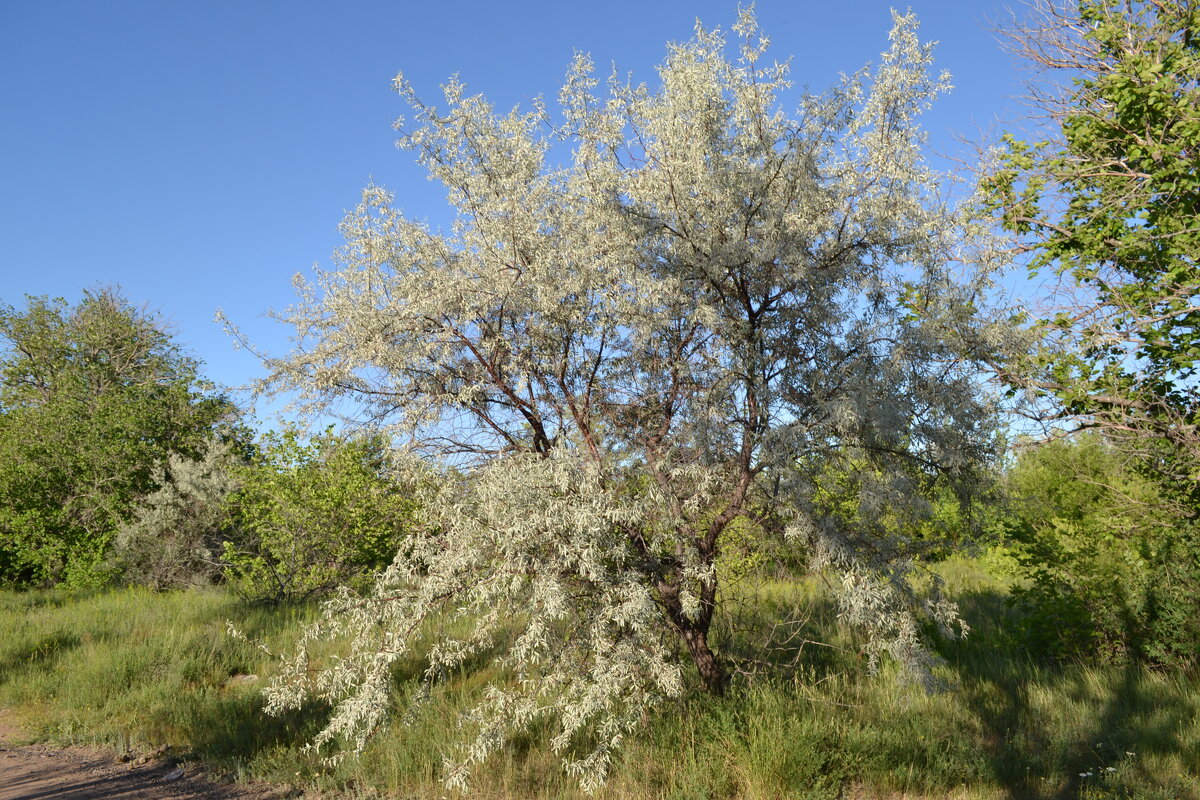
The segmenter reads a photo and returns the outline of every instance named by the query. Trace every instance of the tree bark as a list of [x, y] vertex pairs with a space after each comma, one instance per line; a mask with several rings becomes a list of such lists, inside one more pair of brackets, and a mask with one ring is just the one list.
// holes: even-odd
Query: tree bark
[[696, 666], [703, 686], [708, 693], [718, 696], [723, 695], [730, 678], [708, 645], [706, 631], [692, 628], [682, 630], [681, 633]]
[[707, 633], [711, 622], [713, 606], [710, 591], [703, 592], [708, 601], [703, 605], [698, 619], [689, 618], [683, 611], [679, 598], [679, 589], [675, 584], [660, 579], [657, 584], [660, 605], [671, 625], [679, 634], [686, 645], [696, 667], [703, 686], [707, 692], [719, 696], [723, 694], [730, 678], [707, 642]]

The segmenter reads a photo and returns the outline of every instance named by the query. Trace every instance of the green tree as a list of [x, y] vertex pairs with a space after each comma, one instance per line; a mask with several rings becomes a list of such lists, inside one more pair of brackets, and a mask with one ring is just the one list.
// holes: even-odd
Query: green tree
[[[1044, 401], [1034, 414], [1058, 429], [1098, 429], [1103, 435], [1094, 466], [1067, 458], [1067, 475], [1096, 496], [1064, 500], [1067, 511], [1048, 511], [1044, 524], [1031, 519], [1027, 558], [1035, 583], [1026, 598], [1074, 620], [1061, 634], [1058, 650], [1079, 653], [1102, 650], [1164, 663], [1179, 663], [1200, 644], [1200, 632], [1192, 623], [1200, 590], [1200, 555], [1194, 522], [1200, 514], [1200, 399], [1196, 368], [1200, 348], [1200, 4], [1186, 0], [1081, 0], [1078, 4], [1044, 0], [1013, 31], [1018, 52], [1051, 80], [1033, 85], [1032, 101], [1046, 113], [1045, 139], [1031, 142], [1009, 136], [983, 188], [995, 220], [1015, 237], [1033, 275], [1052, 278], [1053, 293], [1028, 315], [1039, 341], [1033, 349], [995, 365], [1013, 388]], [[1122, 469], [1134, 469], [1155, 482], [1156, 504], [1173, 504], [1173, 525], [1154, 524], [1152, 515], [1131, 529], [1113, 487], [1133, 479], [1112, 467], [1107, 450], [1119, 451]], [[1049, 449], [1039, 461], [1074, 452]]]
[[0, 362], [0, 581], [17, 585], [102, 583], [109, 577], [105, 565], [109, 544], [118, 526], [129, 517], [134, 501], [155, 488], [154, 467], [173, 453], [197, 455], [211, 432], [232, 417], [234, 408], [228, 399], [212, 392], [199, 378], [197, 361], [180, 352], [159, 316], [133, 306], [112, 289], [85, 292], [79, 304], [70, 308], [65, 301], [31, 296], [24, 311], [0, 305], [0, 337], [8, 346]]
[[[923, 618], [954, 628], [954, 606], [918, 593], [893, 528], [929, 515], [929, 503], [915, 501], [914, 477], [968, 485], [991, 450], [990, 408], [978, 397], [971, 366], [940, 332], [968, 324], [978, 286], [959, 282], [950, 265], [960, 220], [928, 191], [942, 179], [923, 160], [919, 115], [945, 87], [911, 16], [896, 16], [891, 46], [876, 69], [862, 71], [824, 95], [800, 97], [798, 115], [782, 110], [788, 67], [765, 62], [766, 41], [747, 10], [734, 27], [742, 46], [731, 60], [722, 33], [698, 27], [693, 40], [670, 47], [657, 89], [611, 80], [602, 92], [588, 57], [571, 65], [556, 116], [544, 104], [503, 114], [454, 79], [445, 88], [445, 108], [425, 104], [402, 78], [396, 84], [416, 115], [400, 140], [445, 188], [458, 220], [445, 234], [405, 217], [376, 186], [345, 222], [340, 269], [321, 272], [285, 318], [298, 332], [297, 348], [288, 358], [272, 359], [269, 387], [295, 389], [313, 409], [356, 403], [437, 473], [456, 466], [463, 478], [425, 481], [421, 504], [429, 524], [407, 541], [368, 597], [335, 597], [270, 693], [270, 709], [288, 709], [315, 691], [335, 708], [318, 744], [345, 741], [358, 748], [386, 715], [392, 664], [426, 644], [428, 682], [494, 652], [516, 679], [492, 683], [469, 715], [477, 735], [445, 777], [453, 785], [516, 730], [545, 720], [554, 725], [553, 746], [585, 786], [601, 781], [615, 749], [658, 704], [685, 691], [687, 663], [704, 689], [720, 694], [730, 677], [709, 632], [718, 609], [721, 547], [750, 535], [771, 536], [804, 554], [813, 567], [838, 571], [842, 615], [865, 631], [870, 659], [890, 654], [915, 678], [930, 681], [935, 661], [919, 637]], [[834, 456], [849, 471], [859, 515], [825, 514], [814, 496], [814, 470]], [[351, 642], [351, 650], [319, 678], [303, 660], [314, 638]]]
[[389, 564], [415, 520], [416, 506], [410, 489], [389, 480], [387, 446], [378, 436], [342, 437], [328, 430], [306, 442], [291, 428], [262, 436], [254, 460], [234, 473], [240, 488], [228, 498], [230, 535], [222, 547], [226, 575], [240, 594], [254, 601], [279, 602], [321, 594], [343, 585], [363, 590], [377, 573]]
[[1033, 274], [1054, 276], [1058, 288], [1043, 308], [1031, 312], [1042, 341], [1034, 352], [1001, 365], [1001, 372], [1014, 387], [1032, 390], [1055, 401], [1047, 416], [1105, 429], [1108, 442], [1136, 456], [1139, 467], [1154, 476], [1195, 515], [1200, 509], [1200, 434], [1195, 360], [1200, 356], [1200, 149], [1200, 4], [1186, 0], [1085, 0], [1075, 3], [1038, 2], [1013, 34], [1019, 53], [1051, 78], [1049, 85], [1034, 84], [1032, 98], [1049, 122], [1044, 140], [1030, 142], [1007, 136], [1001, 156], [984, 183], [996, 219], [1019, 240]]
[[1016, 522], [1011, 534], [1015, 552], [1030, 581], [1013, 589], [1019, 604], [1027, 613], [1023, 623], [1031, 645], [1056, 657], [1095, 659], [1111, 662], [1142, 661], [1176, 669], [1196, 664], [1200, 627], [1200, 540], [1195, 525], [1182, 518], [1158, 485], [1131, 468], [1129, 456], [1108, 443], [1101, 435], [1093, 433], [1022, 449], [1008, 480]]

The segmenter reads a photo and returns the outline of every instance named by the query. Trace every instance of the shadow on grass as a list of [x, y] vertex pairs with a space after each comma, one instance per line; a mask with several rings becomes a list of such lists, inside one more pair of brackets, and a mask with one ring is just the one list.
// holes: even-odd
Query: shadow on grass
[[21, 591], [6, 590], [0, 597], [0, 613], [26, 613], [46, 609], [57, 609], [98, 595], [100, 590], [88, 589], [52, 589]]
[[259, 692], [242, 691], [196, 696], [181, 704], [181, 708], [164, 711], [190, 744], [192, 756], [207, 763], [235, 771], [243, 770], [271, 753], [289, 752], [292, 758], [300, 758], [300, 748], [310, 741], [323, 726], [328, 716], [328, 707], [317, 703], [279, 715], [269, 715], [265, 712], [263, 698]]
[[[336, 746], [318, 753], [303, 750], [329, 722], [333, 707], [329, 702], [311, 700], [298, 709], [275, 715], [267, 714], [260, 684], [231, 682], [223, 687], [209, 687], [185, 694], [173, 708], [161, 710], [155, 725], [161, 729], [173, 729], [187, 742], [191, 756], [220, 768], [274, 780], [309, 780], [321, 775], [336, 784], [355, 770], [329, 769], [320, 758], [337, 752]], [[469, 693], [488, 677], [496, 653], [487, 650], [473, 655], [436, 685], [434, 692]], [[424, 658], [415, 653], [397, 663], [392, 673], [393, 719], [403, 717], [409, 697], [416, 691], [426, 666]], [[279, 611], [244, 610], [243, 621], [251, 639], [268, 636], [281, 627]]]
[[[1177, 735], [1195, 714], [1194, 703], [1172, 691], [1172, 686], [1134, 663], [1120, 667], [1092, 668], [1076, 664], [1058, 664], [1035, 658], [1021, 647], [1010, 632], [1014, 615], [1003, 592], [988, 590], [963, 593], [958, 599], [965, 618], [980, 622], [970, 639], [943, 645], [943, 652], [959, 680], [958, 694], [982, 726], [984, 746], [994, 779], [1012, 800], [1067, 800], [1084, 796], [1158, 798], [1197, 797], [1184, 786], [1163, 784], [1164, 776], [1148, 775], [1128, 753], [1137, 754], [1138, 761], [1149, 755], [1177, 757], [1187, 764], [1197, 757]], [[1107, 782], [1114, 771], [1126, 770], [1135, 773], [1141, 788], [1130, 794], [1128, 774], [1119, 786]]]
[[72, 633], [56, 632], [11, 649], [0, 657], [0, 685], [15, 680], [21, 673], [31, 670], [44, 668], [61, 658], [68, 652], [80, 646], [83, 640], [80, 635]]
[[[220, 768], [242, 773], [269, 753], [288, 754], [288, 758], [304, 760], [299, 750], [325, 725], [329, 711], [327, 704], [311, 702], [299, 709], [278, 715], [267, 715], [260, 684], [246, 684], [231, 680], [219, 685], [211, 685], [212, 681], [244, 674], [263, 667], [257, 645], [269, 642], [308, 620], [316, 609], [314, 603], [297, 603], [272, 606], [254, 605], [233, 599], [209, 609], [194, 622], [205, 629], [220, 631], [212, 646], [221, 648], [220, 675], [211, 673], [213, 663], [199, 662], [196, 669], [199, 684], [181, 686], [177, 702], [155, 709], [155, 729], [175, 730], [188, 745], [191, 756]], [[231, 646], [223, 630], [229, 622], [248, 640]]]
[[838, 628], [838, 611], [835, 601], [827, 595], [773, 596], [769, 593], [758, 594], [752, 589], [748, 596], [737, 603], [728, 602], [725, 611], [715, 619], [710, 637], [720, 655], [742, 678], [790, 681], [800, 670], [810, 682], [818, 682], [838, 673], [862, 667], [860, 654], [835, 643], [846, 637]]

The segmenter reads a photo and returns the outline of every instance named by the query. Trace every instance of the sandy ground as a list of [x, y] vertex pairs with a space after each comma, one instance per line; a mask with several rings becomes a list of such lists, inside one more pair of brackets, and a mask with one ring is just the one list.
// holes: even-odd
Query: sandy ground
[[81, 748], [54, 749], [38, 746], [16, 746], [21, 736], [0, 709], [0, 800], [281, 800], [288, 795], [278, 789], [217, 784], [206, 780], [200, 771], [192, 765], [177, 765], [168, 761], [139, 759], [123, 760], [103, 751]]

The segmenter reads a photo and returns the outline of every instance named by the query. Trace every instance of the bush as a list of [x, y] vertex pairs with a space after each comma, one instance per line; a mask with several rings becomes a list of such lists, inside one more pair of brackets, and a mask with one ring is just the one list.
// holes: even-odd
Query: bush
[[237, 467], [243, 463], [232, 442], [209, 439], [201, 459], [190, 459], [174, 454], [155, 471], [154, 480], [161, 487], [146, 497], [135, 510], [133, 519], [120, 527], [114, 539], [111, 563], [115, 571], [126, 583], [143, 585], [159, 590], [210, 583], [220, 576], [222, 543], [230, 534], [226, 502], [238, 486]]
[[1014, 534], [1019, 562], [1027, 571], [1029, 584], [1013, 589], [1016, 602], [1026, 610], [1025, 631], [1035, 646], [1057, 657], [1075, 657], [1113, 662], [1136, 660], [1168, 667], [1181, 667], [1196, 663], [1200, 636], [1200, 540], [1196, 526], [1171, 506], [1155, 484], [1137, 474], [1101, 436], [1089, 435], [1042, 445], [1023, 452], [1010, 475], [1018, 522]]
[[195, 458], [210, 435], [226, 427], [236, 416], [236, 407], [199, 376], [200, 363], [180, 349], [163, 317], [133, 305], [113, 289], [88, 290], [74, 307], [63, 300], [29, 296], [24, 311], [0, 303], [0, 585], [19, 587], [61, 585], [81, 587], [103, 585], [113, 578], [108, 570], [110, 546], [118, 528], [132, 519], [134, 506], [157, 488], [154, 469], [176, 454]]
[[386, 443], [376, 437], [346, 438], [328, 431], [304, 443], [296, 430], [264, 435], [254, 462], [238, 470], [239, 489], [230, 499], [229, 508], [233, 534], [224, 544], [225, 573], [235, 589], [250, 601], [278, 602], [321, 594], [341, 585], [363, 589], [375, 571], [389, 564], [402, 538], [414, 523], [416, 504], [405, 491], [388, 477]]

